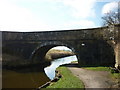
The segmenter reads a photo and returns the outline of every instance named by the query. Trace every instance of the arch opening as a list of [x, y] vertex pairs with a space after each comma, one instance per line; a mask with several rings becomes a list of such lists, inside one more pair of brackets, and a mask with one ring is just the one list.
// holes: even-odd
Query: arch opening
[[59, 67], [61, 65], [68, 64], [74, 61], [75, 65], [77, 63], [78, 65], [78, 60], [76, 56], [71, 49], [68, 48], [64, 46], [56, 46], [58, 47], [54, 47], [47, 52], [46, 55], [46, 60], [51, 61], [51, 65], [47, 67], [44, 68], [44, 70], [47, 76], [52, 80], [55, 78], [56, 73], [55, 72], [57, 67]]
[[50, 61], [55, 60], [53, 59], [63, 58], [68, 56], [72, 56], [76, 54], [70, 49], [64, 46], [57, 46], [52, 48], [46, 53], [45, 58], [45, 60]]
[[[52, 42], [47, 43], [49, 42], [45, 43], [41, 45], [33, 51], [32, 55], [31, 56], [31, 60], [33, 64], [37, 64], [42, 66], [43, 65], [44, 65], [43, 68], [50, 65], [51, 61], [52, 60], [48, 60], [45, 58], [48, 51], [53, 48], [54, 50], [55, 48], [54, 47], [60, 48], [58, 46], [62, 47], [66, 47], [70, 49], [67, 49], [68, 52], [68, 50], [72, 52], [77, 56], [78, 56], [75, 49], [72, 47], [66, 44], [58, 43], [50, 43]], [[69, 56], [70, 56], [70, 54], [66, 55], [68, 54], [64, 55], [63, 53], [60, 57], [59, 55], [57, 56], [57, 53], [56, 55], [57, 57], [53, 56], [55, 58], [51, 58], [54, 59], [62, 57]], [[64, 50], [66, 48], [62, 49]]]

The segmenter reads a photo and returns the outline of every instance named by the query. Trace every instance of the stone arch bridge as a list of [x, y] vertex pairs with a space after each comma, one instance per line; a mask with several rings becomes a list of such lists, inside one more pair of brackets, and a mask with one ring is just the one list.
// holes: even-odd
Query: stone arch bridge
[[[110, 27], [104, 27], [96, 28], [84, 29], [68, 30], [56, 31], [36, 32], [12, 32], [4, 31], [0, 32], [1, 34], [2, 32], [2, 64], [3, 68], [21, 67], [39, 64], [37, 65], [42, 65], [42, 63], [46, 63], [49, 64], [49, 62], [44, 60], [45, 55], [49, 49], [50, 49], [56, 46], [66, 46], [74, 51], [77, 56], [78, 60], [80, 66], [116, 66], [118, 69], [118, 67], [120, 64], [120, 42], [119, 38], [120, 33], [119, 28], [120, 30], [120, 25], [115, 25], [113, 29], [117, 32], [117, 38], [114, 38], [114, 40], [110, 38], [102, 38], [104, 37], [103, 34], [106, 29], [110, 29]], [[86, 45], [81, 45], [84, 43]]]

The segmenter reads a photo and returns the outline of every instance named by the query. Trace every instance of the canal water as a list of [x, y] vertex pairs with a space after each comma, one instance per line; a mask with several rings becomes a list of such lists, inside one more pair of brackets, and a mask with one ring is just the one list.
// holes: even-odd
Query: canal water
[[[24, 69], [19, 71], [20, 70], [2, 70], [2, 87], [5, 88], [37, 88], [42, 85], [51, 80], [54, 79], [55, 75], [55, 72], [56, 68], [60, 66], [60, 65], [67, 64], [73, 61], [77, 61], [77, 59], [75, 55], [74, 56], [64, 57], [66, 58], [55, 59], [55, 60], [51, 62], [51, 65], [45, 68], [43, 69], [45, 70], [39, 71], [38, 69], [38, 71], [34, 69], [34, 70], [31, 71], [29, 67], [28, 70], [25, 70]], [[39, 68], [41, 67], [38, 67], [35, 69]]]
[[42, 85], [49, 81], [50, 80], [46, 75], [44, 72], [29, 72], [25, 73], [11, 70], [3, 70], [2, 75], [2, 88], [37, 88]]
[[74, 56], [64, 57], [65, 58], [55, 59], [55, 60], [51, 62], [51, 65], [45, 68], [44, 69], [45, 72], [48, 77], [52, 80], [53, 80], [55, 76], [55, 72], [56, 68], [60, 66], [61, 65], [68, 64], [72, 62], [73, 61], [77, 61], [77, 58], [75, 54]]

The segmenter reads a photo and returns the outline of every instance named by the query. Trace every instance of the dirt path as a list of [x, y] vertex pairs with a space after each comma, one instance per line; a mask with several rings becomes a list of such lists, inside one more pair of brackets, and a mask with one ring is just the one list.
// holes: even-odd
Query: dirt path
[[74, 67], [68, 67], [68, 68], [73, 74], [79, 78], [81, 79], [79, 80], [82, 80], [85, 85], [85, 88], [110, 88], [113, 84], [113, 82], [108, 76], [109, 73], [106, 71], [96, 71], [88, 70], [80, 68]]

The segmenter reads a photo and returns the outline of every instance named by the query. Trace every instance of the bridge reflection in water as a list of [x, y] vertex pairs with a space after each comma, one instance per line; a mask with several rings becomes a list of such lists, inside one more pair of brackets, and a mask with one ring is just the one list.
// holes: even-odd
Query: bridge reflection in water
[[2, 88], [37, 88], [42, 85], [49, 81], [49, 79], [43, 71], [39, 70], [37, 70], [41, 67], [31, 68], [28, 67], [28, 68], [13, 70], [7, 70], [9, 69], [3, 70], [2, 74], [3, 72], [2, 82], [3, 80], [2, 84], [3, 82]]

